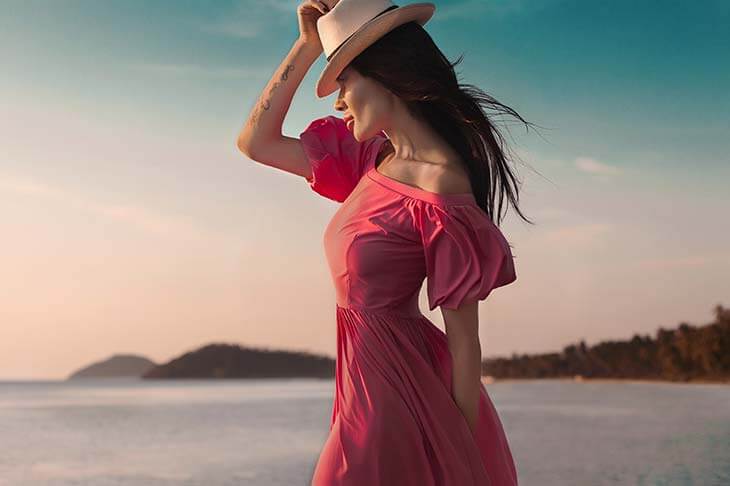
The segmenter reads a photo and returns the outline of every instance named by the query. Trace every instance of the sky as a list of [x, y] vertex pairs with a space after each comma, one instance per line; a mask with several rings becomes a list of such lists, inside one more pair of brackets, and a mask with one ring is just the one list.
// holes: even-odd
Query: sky
[[[339, 204], [315, 194], [301, 177], [253, 162], [237, 150], [235, 140], [257, 98], [297, 38], [296, 1], [3, 0], [0, 21], [0, 234], [0, 380], [63, 379], [80, 367], [118, 353], [141, 354], [160, 364], [213, 341], [336, 355], [334, 291], [322, 248], [323, 230]], [[500, 227], [513, 248], [518, 279], [480, 302], [480, 335], [483, 357], [558, 351], [572, 342], [630, 338], [635, 333], [655, 335], [657, 328], [711, 322], [714, 305], [730, 306], [730, 195], [730, 61], [730, 2], [655, 1], [482, 0], [478, 1], [436, 1], [436, 12], [425, 28], [450, 60], [465, 56], [456, 68], [460, 82], [476, 85], [542, 128], [527, 131], [514, 120], [505, 130], [516, 154], [515, 169], [521, 181], [520, 208], [536, 225], [525, 224], [511, 208]], [[284, 122], [283, 133], [296, 138], [311, 120], [333, 113], [336, 94], [316, 99], [314, 85], [325, 63], [322, 55], [301, 83]], [[443, 330], [441, 311], [426, 308], [425, 285], [420, 295], [422, 312]]]

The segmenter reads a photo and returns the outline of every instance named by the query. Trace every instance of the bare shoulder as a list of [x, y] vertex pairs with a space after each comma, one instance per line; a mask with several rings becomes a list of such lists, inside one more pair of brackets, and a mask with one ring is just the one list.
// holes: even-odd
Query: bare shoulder
[[391, 144], [387, 142], [383, 147], [376, 160], [376, 166], [378, 171], [385, 175], [408, 185], [431, 192], [442, 194], [460, 194], [472, 192], [470, 180], [466, 167], [458, 160], [451, 160], [447, 163], [416, 162], [392, 158], [393, 151], [392, 147], [384, 147]]
[[434, 172], [426, 179], [432, 183], [433, 189], [426, 189], [434, 192], [448, 194], [459, 194], [472, 192], [470, 179], [466, 169], [460, 161], [453, 161], [448, 164], [439, 164], [432, 167], [427, 166], [427, 170]]

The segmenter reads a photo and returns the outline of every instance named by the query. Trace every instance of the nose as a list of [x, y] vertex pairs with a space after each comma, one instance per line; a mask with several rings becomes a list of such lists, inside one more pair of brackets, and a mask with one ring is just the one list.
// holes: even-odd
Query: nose
[[340, 111], [344, 111], [345, 109], [342, 100], [339, 96], [339, 93], [334, 105], [335, 110]]

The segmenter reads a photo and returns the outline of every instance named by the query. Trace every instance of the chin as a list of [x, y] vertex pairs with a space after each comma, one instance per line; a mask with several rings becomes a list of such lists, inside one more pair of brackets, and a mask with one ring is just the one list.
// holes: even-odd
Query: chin
[[358, 142], [360, 142], [366, 140], [371, 137], [366, 136], [367, 131], [365, 130], [360, 129], [357, 122], [356, 123], [353, 129], [352, 134]]

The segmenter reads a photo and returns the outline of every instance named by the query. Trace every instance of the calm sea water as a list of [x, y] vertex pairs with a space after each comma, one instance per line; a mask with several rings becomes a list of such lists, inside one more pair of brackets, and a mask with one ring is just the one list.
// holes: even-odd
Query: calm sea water
[[[333, 389], [333, 380], [195, 380], [161, 381], [128, 380], [69, 382], [0, 382], [0, 485], [307, 485], [328, 429]], [[577, 383], [566, 381], [528, 381], [524, 382], [500, 382], [486, 385], [503, 421], [514, 455], [521, 485], [730, 485], [730, 386], [657, 383]]]

